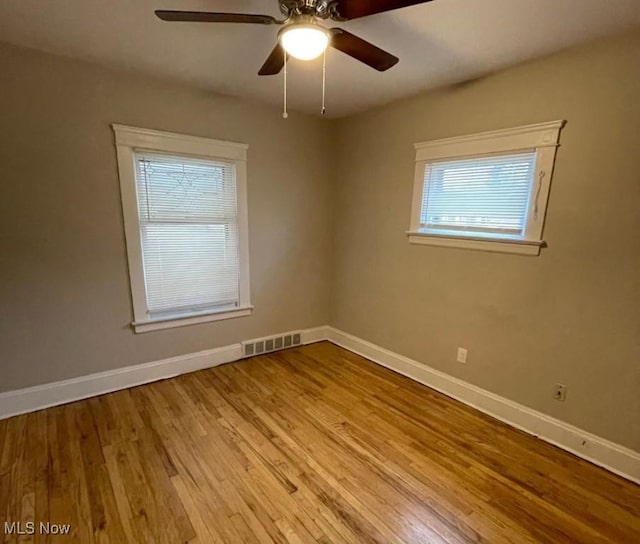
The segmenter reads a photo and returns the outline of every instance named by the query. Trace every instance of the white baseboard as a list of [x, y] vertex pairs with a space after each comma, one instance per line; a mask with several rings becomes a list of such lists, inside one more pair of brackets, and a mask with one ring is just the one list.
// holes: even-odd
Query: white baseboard
[[[5, 418], [128, 388], [235, 361], [243, 357], [241, 343], [156, 361], [88, 375], [70, 379], [8, 392], [0, 393], [0, 420]], [[307, 344], [327, 339], [327, 327], [318, 327], [301, 331], [301, 342]]]
[[329, 326], [321, 326], [312, 329], [308, 329], [303, 331], [301, 340], [303, 345], [309, 344], [317, 342], [329, 340], [329, 335], [333, 329]]
[[0, 419], [94, 396], [143, 384], [234, 361], [242, 357], [241, 344], [227, 346], [152, 362], [89, 375], [8, 392], [0, 394]]
[[510, 425], [535, 436], [636, 483], [640, 484], [640, 453], [634, 451], [537, 411], [475, 386], [386, 349], [329, 326], [326, 338], [333, 343], [425, 385], [496, 418]]

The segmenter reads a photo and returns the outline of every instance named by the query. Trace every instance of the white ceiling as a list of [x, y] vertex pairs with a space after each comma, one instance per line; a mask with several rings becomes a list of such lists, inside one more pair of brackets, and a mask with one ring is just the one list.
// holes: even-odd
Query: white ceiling
[[[602, 36], [619, 33], [640, 24], [640, 0], [436, 0], [431, 3], [337, 24], [400, 57], [400, 63], [387, 72], [379, 73], [336, 51], [327, 55], [327, 85], [328, 115], [335, 117], [359, 111], [426, 89], [470, 79], [489, 72]], [[0, 0], [0, 41], [140, 72], [173, 78], [222, 93], [278, 104], [282, 101], [282, 76], [258, 77], [257, 72], [275, 43], [278, 26], [172, 23], [161, 22], [152, 14], [155, 9], [229, 11], [270, 14], [281, 18], [276, 0]], [[289, 72], [290, 109], [319, 113], [321, 92], [321, 60], [309, 62], [292, 61]]]

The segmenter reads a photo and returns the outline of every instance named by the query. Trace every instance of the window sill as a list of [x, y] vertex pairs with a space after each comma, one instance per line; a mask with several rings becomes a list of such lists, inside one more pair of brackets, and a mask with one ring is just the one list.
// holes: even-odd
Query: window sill
[[545, 241], [540, 241], [521, 240], [511, 239], [493, 239], [489, 238], [464, 235], [454, 236], [420, 232], [407, 232], [410, 244], [458, 248], [484, 251], [536, 256], [540, 254], [540, 249], [545, 246]]
[[146, 321], [134, 322], [132, 325], [136, 333], [141, 333], [196, 324], [248, 316], [252, 314], [253, 310], [253, 306], [244, 306], [238, 308], [215, 311], [193, 315], [185, 315], [152, 319]]

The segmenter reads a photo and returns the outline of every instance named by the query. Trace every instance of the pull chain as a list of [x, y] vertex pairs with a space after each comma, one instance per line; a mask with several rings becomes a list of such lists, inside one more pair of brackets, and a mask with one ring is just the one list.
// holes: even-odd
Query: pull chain
[[322, 86], [322, 105], [321, 114], [325, 116], [326, 110], [325, 104], [326, 88], [326, 48], [323, 53], [323, 63]]
[[[326, 110], [326, 49], [323, 53], [322, 85], [322, 103], [321, 114], [325, 116]], [[286, 52], [284, 54], [284, 82], [283, 105], [283, 111], [282, 116], [284, 119], [288, 118], [287, 105], [287, 64], [288, 56]]]
[[288, 118], [287, 107], [287, 54], [285, 50], [284, 55], [284, 107], [282, 116], [284, 119]]

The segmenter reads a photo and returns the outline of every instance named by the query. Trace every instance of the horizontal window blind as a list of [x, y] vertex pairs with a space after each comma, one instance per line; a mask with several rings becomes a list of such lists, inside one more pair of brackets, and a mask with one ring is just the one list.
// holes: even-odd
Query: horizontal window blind
[[138, 205], [148, 312], [151, 317], [179, 313], [193, 313], [228, 306], [237, 306], [239, 301], [239, 265], [235, 166], [230, 163], [148, 153], [135, 152]]
[[426, 169], [420, 221], [421, 227], [429, 230], [460, 231], [468, 233], [492, 233], [520, 237], [524, 236], [529, 202], [536, 162], [536, 151], [515, 154], [429, 163]]

